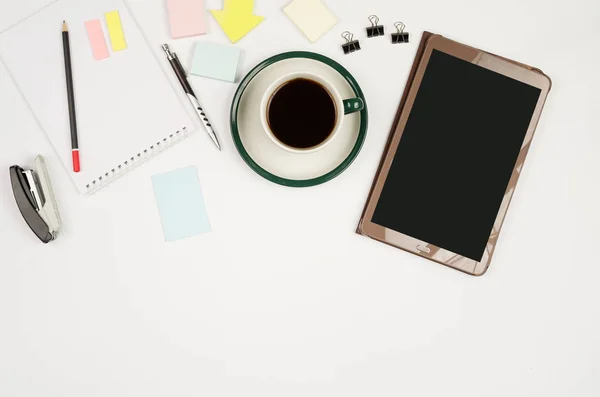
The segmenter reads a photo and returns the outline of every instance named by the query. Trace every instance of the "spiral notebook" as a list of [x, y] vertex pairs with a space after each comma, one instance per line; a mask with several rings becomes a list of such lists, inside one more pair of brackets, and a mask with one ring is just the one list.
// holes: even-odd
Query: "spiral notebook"
[[[4, 62], [79, 191], [84, 194], [92, 193], [154, 155], [185, 137], [193, 128], [193, 124], [154, 54], [128, 9], [122, 0], [57, 0], [17, 25], [0, 34], [0, 57]], [[81, 173], [72, 172], [71, 147], [61, 32], [62, 20], [69, 24], [81, 164]], [[105, 20], [105, 13], [118, 11], [127, 48], [111, 52], [107, 58], [96, 60], [85, 27], [85, 22], [97, 19], [101, 20], [105, 43], [111, 43]]]

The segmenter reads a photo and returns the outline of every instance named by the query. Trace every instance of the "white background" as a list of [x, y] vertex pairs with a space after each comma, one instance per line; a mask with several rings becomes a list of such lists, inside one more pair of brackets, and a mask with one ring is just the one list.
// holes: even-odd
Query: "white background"
[[[364, 90], [370, 110], [370, 126], [364, 148], [352, 166], [338, 178], [322, 186], [301, 190], [276, 186], [254, 174], [237, 155], [228, 130], [228, 109], [237, 85], [198, 78], [192, 80], [225, 146], [219, 154], [202, 131], [92, 197], [80, 197], [4, 67], [0, 63], [0, 396], [274, 396], [600, 396], [600, 261], [597, 247], [600, 240], [600, 99], [600, 3], [596, 0], [532, 0], [326, 1], [341, 22], [316, 44], [310, 44], [280, 10], [288, 0], [256, 0], [255, 10], [267, 19], [237, 45], [244, 50], [239, 76], [265, 57], [287, 50], [314, 50], [338, 60], [354, 74]], [[544, 69], [554, 82], [490, 269], [484, 277], [474, 278], [354, 234], [375, 171], [423, 29]], [[188, 165], [197, 165], [213, 229], [213, 233], [169, 244], [164, 241], [149, 176]], [[19, 215], [9, 184], [9, 165], [31, 165], [37, 153], [46, 155], [65, 226], [59, 239], [46, 246], [37, 241]], [[155, 49], [167, 35], [161, 0], [129, 0], [134, 13]], [[388, 38], [366, 39], [363, 30], [369, 14], [377, 13], [390, 33], [396, 20], [405, 21], [412, 43], [393, 47]], [[47, 4], [48, 0], [0, 0], [0, 31]], [[345, 57], [339, 47], [343, 30], [354, 31], [364, 50]], [[210, 33], [199, 39], [224, 43], [228, 41], [212, 17], [207, 16]], [[185, 61], [195, 38], [171, 42]], [[220, 0], [206, 0], [207, 8], [221, 8]]]

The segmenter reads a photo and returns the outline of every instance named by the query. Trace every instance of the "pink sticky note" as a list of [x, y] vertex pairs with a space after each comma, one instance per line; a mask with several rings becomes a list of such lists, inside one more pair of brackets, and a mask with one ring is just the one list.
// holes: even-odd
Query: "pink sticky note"
[[93, 57], [97, 60], [101, 60], [109, 57], [109, 54], [102, 29], [101, 22], [98, 18], [94, 20], [86, 21], [85, 26], [92, 51]]
[[179, 38], [200, 35], [206, 32], [203, 0], [167, 0], [167, 7], [171, 34], [173, 38]]

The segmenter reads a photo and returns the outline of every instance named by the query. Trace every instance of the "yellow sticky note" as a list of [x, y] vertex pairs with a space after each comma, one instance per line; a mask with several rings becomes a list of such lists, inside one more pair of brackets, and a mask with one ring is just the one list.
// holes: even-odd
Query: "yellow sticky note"
[[117, 10], [105, 13], [105, 17], [113, 52], [114, 51], [118, 51], [126, 49], [127, 47], [119, 13]]
[[254, 0], [225, 0], [223, 10], [211, 10], [211, 12], [221, 27], [232, 43], [235, 43], [260, 24], [264, 19], [264, 17], [255, 15], [253, 11]]
[[321, 0], [294, 0], [286, 6], [283, 11], [306, 36], [312, 43], [316, 42], [321, 36], [333, 28], [338, 22], [337, 18]]

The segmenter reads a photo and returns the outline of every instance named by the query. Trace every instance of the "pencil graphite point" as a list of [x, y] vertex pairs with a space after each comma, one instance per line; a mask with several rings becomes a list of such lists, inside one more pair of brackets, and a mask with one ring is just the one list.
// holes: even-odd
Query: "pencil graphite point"
[[67, 24], [65, 20], [63, 20], [62, 27], [62, 31], [65, 32], [68, 30]]

